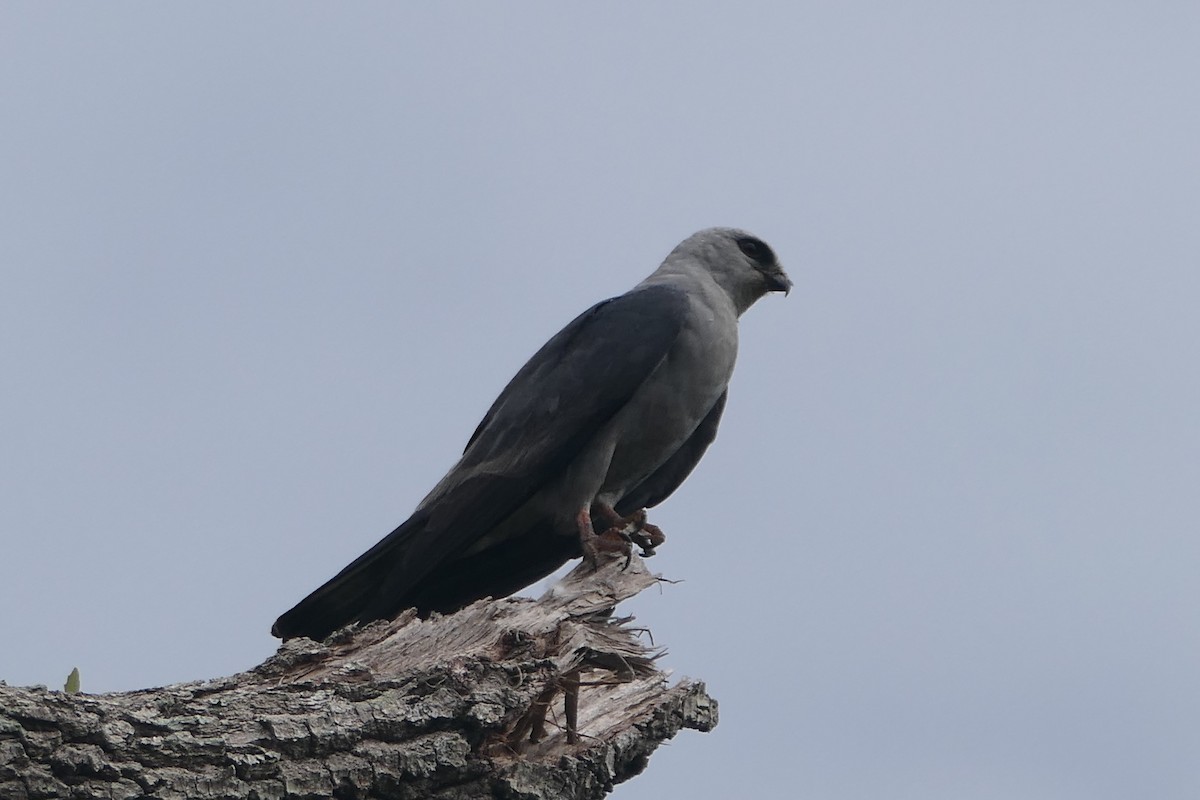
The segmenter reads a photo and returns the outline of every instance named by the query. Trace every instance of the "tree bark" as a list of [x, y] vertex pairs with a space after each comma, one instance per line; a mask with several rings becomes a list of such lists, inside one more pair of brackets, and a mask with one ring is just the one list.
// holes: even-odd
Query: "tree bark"
[[655, 662], [662, 652], [644, 641], [631, 619], [612, 616], [617, 603], [658, 582], [636, 557], [626, 570], [621, 558], [594, 573], [578, 568], [536, 601], [517, 598], [480, 601], [454, 614], [420, 621], [409, 611], [394, 620], [341, 631], [322, 644], [304, 638], [284, 643], [273, 657], [250, 671], [219, 679], [130, 692], [90, 695], [0, 685], [0, 797], [10, 800], [33, 798], [442, 798], [449, 800], [484, 798], [599, 798], [644, 769], [655, 748], [683, 728], [710, 731], [717, 721], [717, 705], [701, 683], [685, 680], [670, 688]]

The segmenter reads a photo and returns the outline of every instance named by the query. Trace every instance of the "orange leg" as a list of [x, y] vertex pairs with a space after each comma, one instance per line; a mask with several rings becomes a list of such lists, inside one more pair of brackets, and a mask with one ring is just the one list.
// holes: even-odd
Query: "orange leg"
[[592, 506], [592, 514], [608, 526], [601, 536], [618, 537], [625, 542], [627, 555], [633, 550], [629, 545], [636, 544], [642, 549], [641, 557], [649, 557], [655, 554], [655, 548], [665, 542], [665, 535], [658, 527], [647, 522], [647, 513], [643, 508], [625, 517], [620, 516], [611, 506], [598, 503]]
[[584, 508], [577, 513], [576, 522], [581, 548], [583, 552], [585, 561], [594, 569], [598, 569], [601, 564], [601, 553], [614, 553], [626, 555], [628, 560], [630, 549], [629, 539], [610, 528], [599, 534], [595, 532], [589, 511]]

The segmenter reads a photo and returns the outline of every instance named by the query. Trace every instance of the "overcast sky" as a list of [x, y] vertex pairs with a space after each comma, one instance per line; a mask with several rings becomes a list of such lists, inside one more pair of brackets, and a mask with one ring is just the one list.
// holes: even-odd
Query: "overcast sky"
[[722, 709], [713, 734], [681, 733], [617, 798], [758, 796], [857, 800], [1189, 798], [1200, 795], [1200, 312], [1200, 5], [1193, 3], [802, 3], [701, 9], [702, 5], [5, 3], [0, 10], [0, 376], [1, 679], [59, 686], [77, 665], [86, 691], [122, 690], [223, 675], [254, 666], [273, 652], [272, 620], [394, 527], [444, 473], [505, 381], [544, 340], [591, 303], [636, 284], [685, 236], [707, 225], [740, 225], [770, 241], [797, 284], [790, 297], [768, 296], [743, 317], [739, 362], [718, 441], [686, 485], [651, 515], [669, 538], [650, 566], [679, 582], [629, 603], [680, 673], [706, 680]]

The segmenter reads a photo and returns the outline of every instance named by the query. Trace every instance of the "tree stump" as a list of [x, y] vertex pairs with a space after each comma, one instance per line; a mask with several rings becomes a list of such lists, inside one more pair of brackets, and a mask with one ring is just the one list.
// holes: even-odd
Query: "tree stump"
[[710, 731], [717, 723], [717, 705], [701, 683], [685, 680], [672, 687], [655, 664], [662, 652], [644, 640], [629, 618], [614, 617], [615, 605], [659, 581], [636, 556], [626, 569], [621, 558], [593, 572], [578, 567], [539, 599], [480, 600], [456, 613], [422, 620], [409, 611], [392, 621], [339, 631], [322, 644], [301, 638], [284, 643], [273, 657], [250, 671], [219, 679], [130, 692], [90, 695], [0, 685], [0, 797], [10, 800], [41, 798], [342, 798], [542, 799], [604, 797], [617, 784], [641, 772], [655, 748], [684, 728]]

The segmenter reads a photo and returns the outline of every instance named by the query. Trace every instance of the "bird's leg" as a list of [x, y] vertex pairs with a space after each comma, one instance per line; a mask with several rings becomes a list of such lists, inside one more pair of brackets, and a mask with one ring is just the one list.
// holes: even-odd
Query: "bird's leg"
[[626, 542], [638, 545], [642, 549], [641, 557], [649, 557], [655, 555], [655, 548], [665, 542], [665, 536], [660, 528], [647, 522], [647, 513], [644, 508], [622, 518], [610, 505], [597, 503], [592, 506], [593, 515], [609, 526], [602, 535], [609, 536], [618, 536]]
[[628, 561], [630, 550], [629, 539], [610, 529], [598, 534], [594, 529], [590, 514], [587, 507], [579, 511], [576, 517], [576, 522], [581, 548], [586, 562], [594, 569], [598, 569], [601, 565], [601, 553], [614, 553], [626, 555]]

